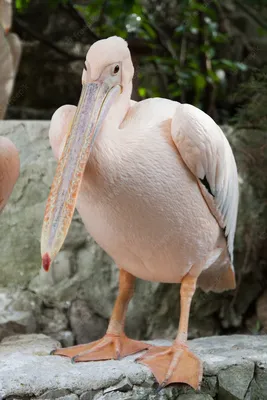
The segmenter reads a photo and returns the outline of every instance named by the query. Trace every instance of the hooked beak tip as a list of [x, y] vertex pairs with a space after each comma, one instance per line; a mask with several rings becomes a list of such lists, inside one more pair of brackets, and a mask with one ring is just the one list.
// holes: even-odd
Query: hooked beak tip
[[42, 257], [42, 264], [45, 271], [48, 272], [49, 270], [50, 265], [51, 263], [51, 259], [48, 253], [44, 253], [46, 254]]

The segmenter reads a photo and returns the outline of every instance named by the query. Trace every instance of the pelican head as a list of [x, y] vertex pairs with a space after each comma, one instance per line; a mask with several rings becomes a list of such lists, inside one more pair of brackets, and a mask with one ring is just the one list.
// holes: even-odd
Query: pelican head
[[131, 59], [131, 57], [127, 42], [124, 39], [114, 36], [107, 39], [99, 40], [91, 46], [86, 56], [85, 65], [82, 76], [82, 84], [107, 82], [112, 86], [116, 85], [120, 85], [122, 88], [132, 81], [134, 71]]
[[82, 90], [78, 106], [66, 142], [63, 152], [60, 158], [46, 207], [41, 240], [41, 250], [44, 270], [48, 270], [51, 263], [62, 246], [66, 236], [72, 219], [80, 186], [85, 168], [87, 162], [96, 137], [102, 126], [112, 106], [115, 107], [119, 99], [132, 82], [134, 70], [129, 49], [126, 41], [119, 37], [111, 37], [97, 42], [91, 46], [87, 54], [82, 75]]

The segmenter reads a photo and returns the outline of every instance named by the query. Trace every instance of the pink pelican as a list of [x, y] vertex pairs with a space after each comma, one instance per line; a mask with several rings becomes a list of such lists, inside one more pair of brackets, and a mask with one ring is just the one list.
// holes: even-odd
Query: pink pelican
[[16, 75], [21, 55], [21, 48], [22, 50], [21, 42], [17, 35], [10, 32], [12, 23], [12, 0], [0, 0], [0, 119], [3, 119], [13, 90]]
[[[228, 141], [219, 127], [208, 115], [191, 105], [160, 98], [154, 98], [136, 102], [131, 100], [132, 84], [134, 70], [127, 42], [117, 36], [95, 42], [88, 51], [82, 76], [83, 87], [78, 107], [67, 105], [58, 109], [53, 116], [49, 134], [53, 151], [59, 162], [46, 207], [41, 242], [43, 267], [47, 270], [61, 248], [69, 228], [77, 200], [77, 208], [88, 231], [96, 241], [115, 261], [120, 269], [119, 292], [106, 334], [103, 338], [93, 343], [55, 350], [54, 354], [70, 357], [76, 362], [115, 359], [147, 349], [137, 360], [149, 367], [162, 387], [175, 382], [183, 382], [198, 388], [202, 378], [202, 362], [187, 348], [188, 325], [191, 300], [198, 284], [204, 290], [220, 291], [235, 288], [235, 276], [233, 266], [233, 247], [238, 205], [238, 177], [234, 157]], [[136, 277], [145, 280], [174, 283], [180, 283], [181, 309], [177, 336], [171, 347], [156, 347], [128, 338], [124, 332], [124, 322], [128, 304], [133, 294]]]
[[13, 144], [9, 139], [4, 137], [0, 137], [0, 214], [7, 202], [12, 192], [14, 186], [18, 178], [19, 174], [20, 165], [18, 152], [16, 148]]

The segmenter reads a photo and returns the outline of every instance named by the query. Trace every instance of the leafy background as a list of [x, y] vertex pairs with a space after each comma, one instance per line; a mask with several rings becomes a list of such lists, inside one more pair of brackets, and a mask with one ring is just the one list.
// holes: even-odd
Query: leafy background
[[[264, 21], [265, 1], [228, 1], [206, 0], [202, 1], [190, 0], [177, 1], [167, 0], [160, 2], [153, 0], [146, 1], [136, 0], [104, 0], [72, 2], [68, 0], [51, 0], [47, 2], [26, 0], [16, 0], [15, 28], [27, 40], [39, 38], [43, 44], [47, 38], [31, 19], [35, 9], [41, 10], [43, 15], [54, 13], [65, 15], [66, 20], [71, 19], [77, 23], [76, 33], [81, 30], [75, 39], [91, 45], [95, 40], [113, 35], [118, 35], [130, 41], [137, 69], [136, 84], [136, 97], [141, 98], [159, 96], [190, 103], [202, 108], [220, 122], [224, 122], [235, 113], [238, 104], [232, 96], [241, 82], [246, 81], [255, 68], [259, 69], [264, 61], [255, 49], [257, 40], [266, 37], [267, 25]], [[76, 53], [78, 59], [86, 54]], [[66, 27], [65, 39], [70, 36]], [[64, 41], [64, 34], [58, 39]], [[254, 57], [253, 51], [257, 53]]]

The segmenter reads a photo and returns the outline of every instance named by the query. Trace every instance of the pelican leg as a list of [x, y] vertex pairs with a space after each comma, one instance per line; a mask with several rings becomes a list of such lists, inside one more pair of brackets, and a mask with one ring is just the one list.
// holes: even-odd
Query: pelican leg
[[53, 355], [59, 355], [69, 357], [75, 362], [80, 362], [101, 360], [114, 359], [119, 359], [128, 355], [136, 353], [151, 347], [149, 344], [130, 339], [126, 336], [124, 332], [125, 318], [129, 302], [133, 295], [134, 289], [135, 278], [125, 270], [121, 269], [120, 272], [119, 287], [119, 291], [112, 314], [106, 334], [102, 339], [83, 345], [79, 345], [53, 351]]
[[198, 388], [202, 379], [203, 369], [201, 361], [193, 353], [189, 351], [187, 346], [188, 326], [191, 302], [195, 291], [197, 278], [193, 277], [188, 274], [182, 280], [180, 293], [181, 301], [181, 311], [178, 332], [177, 336], [172, 346], [168, 347], [167, 346], [153, 347], [147, 351], [144, 355], [137, 359], [137, 361], [149, 367], [158, 381], [161, 388], [172, 383], [187, 383], [195, 389], [199, 389]]

